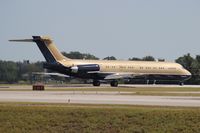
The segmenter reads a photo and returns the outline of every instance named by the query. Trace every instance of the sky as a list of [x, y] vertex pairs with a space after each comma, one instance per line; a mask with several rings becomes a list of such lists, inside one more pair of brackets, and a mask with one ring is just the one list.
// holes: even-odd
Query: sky
[[138, 57], [140, 58], [149, 55], [153, 56], [156, 58], [163, 58], [169, 61], [173, 61], [184, 54], [191, 53], [191, 56], [200, 55], [200, 0], [0, 0], [0, 60], [7, 60], [18, 61], [29, 60], [33, 62], [38, 61], [44, 61], [44, 58], [37, 47], [34, 43], [18, 43], [8, 42], [9, 39], [31, 38], [32, 35], [47, 35], [51, 36], [59, 50], [67, 52], [74, 51], [79, 51], [83, 53], [89, 53], [101, 58], [109, 56], [114, 56], [119, 59], [124, 60], [133, 57]]

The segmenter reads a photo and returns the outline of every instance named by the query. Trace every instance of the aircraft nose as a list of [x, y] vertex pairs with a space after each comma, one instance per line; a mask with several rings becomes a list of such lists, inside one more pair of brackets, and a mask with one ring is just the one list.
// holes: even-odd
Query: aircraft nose
[[186, 80], [191, 78], [192, 75], [188, 70], [184, 69], [186, 78]]
[[192, 75], [189, 71], [185, 69], [186, 74], [187, 76], [191, 76]]

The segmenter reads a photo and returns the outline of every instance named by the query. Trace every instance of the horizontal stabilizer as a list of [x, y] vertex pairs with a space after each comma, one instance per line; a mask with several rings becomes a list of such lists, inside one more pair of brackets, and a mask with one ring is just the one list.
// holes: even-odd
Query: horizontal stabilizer
[[33, 36], [33, 39], [16, 39], [10, 40], [8, 41], [17, 42], [30, 42], [43, 41], [47, 41], [52, 42], [52, 40], [48, 37], [47, 37]]
[[34, 39], [18, 39], [14, 40], [10, 40], [8, 41], [19, 42], [34, 42]]

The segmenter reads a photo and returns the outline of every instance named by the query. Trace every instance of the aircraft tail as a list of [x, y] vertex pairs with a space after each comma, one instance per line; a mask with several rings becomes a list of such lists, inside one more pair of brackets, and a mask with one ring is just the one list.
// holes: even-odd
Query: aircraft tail
[[42, 36], [44, 37], [40, 36], [33, 36], [32, 35], [33, 39], [26, 39], [14, 40], [10, 40], [8, 41], [24, 42], [35, 42], [39, 48], [41, 52], [45, 58], [48, 63], [53, 63], [64, 59], [68, 60], [70, 59], [62, 55], [60, 51], [58, 50], [53, 42], [54, 41], [49, 38], [51, 37]]

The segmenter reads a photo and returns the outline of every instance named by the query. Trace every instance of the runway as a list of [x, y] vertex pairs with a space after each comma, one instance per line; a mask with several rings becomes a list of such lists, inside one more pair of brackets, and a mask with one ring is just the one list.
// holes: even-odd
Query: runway
[[[79, 89], [91, 89], [89, 88], [94, 89], [92, 88], [96, 89], [107, 88], [112, 88], [112, 89], [114, 88], [109, 86], [111, 85], [107, 84], [102, 84], [102, 85], [97, 87], [93, 86], [90, 84], [64, 84], [66, 85], [60, 84], [57, 84], [53, 85], [45, 85], [45, 88], [49, 89], [47, 90], [56, 89], [54, 88], [59, 89], [64, 89], [73, 88], [74, 90]], [[172, 88], [176, 87], [181, 88], [200, 88], [200, 85], [186, 85], [182, 86], [178, 85], [160, 85], [154, 84], [144, 85], [132, 84], [134, 85], [130, 84], [119, 84], [119, 89], [120, 87], [127, 88]], [[2, 90], [32, 90], [32, 85], [4, 85], [2, 86], [1, 84], [0, 88], [0, 92]]]
[[143, 96], [131, 95], [120, 94], [116, 92], [104, 92], [100, 93], [94, 92], [86, 92], [76, 91], [78, 92], [70, 91], [0, 91], [0, 102], [29, 102], [50, 103], [64, 103], [71, 104], [69, 103], [88, 104], [108, 104], [129, 105], [141, 105], [162, 106], [175, 106], [196, 107], [200, 107], [200, 97], [179, 96]]

